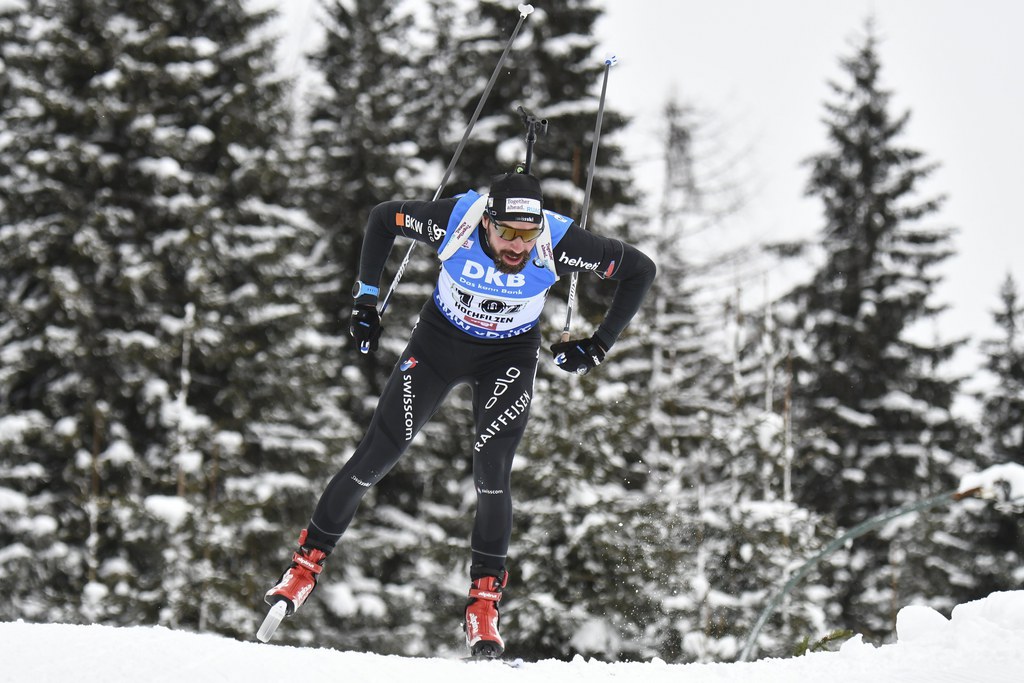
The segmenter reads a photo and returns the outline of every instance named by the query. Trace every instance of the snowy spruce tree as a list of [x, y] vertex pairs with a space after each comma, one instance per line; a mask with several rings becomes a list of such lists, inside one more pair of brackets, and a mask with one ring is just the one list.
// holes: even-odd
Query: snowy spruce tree
[[[325, 30], [323, 42], [307, 56], [312, 73], [309, 101], [303, 106], [302, 182], [296, 191], [325, 236], [315, 254], [330, 278], [318, 292], [328, 329], [342, 342], [336, 350], [342, 367], [325, 394], [345, 410], [355, 427], [345, 430], [345, 440], [332, 444], [312, 483], [318, 493], [356, 447], [384, 383], [405, 343], [418, 311], [430, 294], [437, 261], [429, 249], [420, 244], [385, 315], [381, 349], [373, 354], [362, 355], [347, 337], [352, 298], [366, 221], [374, 205], [392, 199], [430, 199], [440, 176], [432, 140], [438, 133], [427, 123], [439, 121], [434, 93], [445, 93], [437, 63], [447, 50], [433, 24], [448, 19], [452, 10], [442, 3], [425, 17], [416, 16], [411, 3], [390, 0], [385, 2], [322, 2], [318, 10]], [[443, 618], [450, 644], [458, 644], [456, 610], [438, 610], [428, 603], [444, 573], [429, 570], [419, 530], [410, 534], [421, 504], [441, 504], [432, 491], [423, 492], [420, 471], [448, 472], [452, 456], [443, 449], [418, 451], [426, 435], [415, 443], [408, 458], [369, 492], [356, 520], [328, 564], [324, 582], [298, 619], [279, 635], [281, 642], [308, 643], [330, 641], [343, 648], [409, 654], [432, 653], [434, 619]], [[308, 520], [315, 497], [290, 520], [294, 528], [278, 538], [282, 568], [296, 533]], [[380, 283], [386, 293], [396, 267], [409, 248], [408, 240], [398, 240]], [[430, 440], [446, 438], [429, 428]], [[282, 476], [293, 466], [285, 463]], [[395, 637], [381, 639], [382, 631]]]
[[[5, 361], [0, 387], [3, 414], [17, 426], [14, 438], [3, 442], [3, 482], [24, 494], [24, 514], [36, 523], [5, 528], [8, 570], [28, 577], [5, 603], [11, 617], [164, 624], [248, 633], [261, 589], [238, 577], [263, 576], [260, 535], [276, 521], [253, 510], [279, 483], [259, 480], [275, 460], [292, 462], [323, 447], [309, 438], [322, 426], [343, 420], [317, 401], [315, 387], [322, 377], [309, 283], [318, 273], [305, 261], [318, 236], [317, 226], [287, 204], [287, 177], [279, 141], [289, 131], [283, 84], [273, 78], [272, 44], [260, 38], [270, 15], [249, 13], [238, 0], [145, 2], [119, 7], [100, 1], [25, 3], [2, 28], [20, 38], [4, 42], [5, 85], [0, 154], [4, 202], [0, 209], [4, 263], [0, 339]], [[45, 548], [56, 562], [40, 564], [31, 554]]]
[[984, 441], [982, 447], [987, 458], [991, 463], [1013, 462], [1024, 465], [1024, 304], [1021, 300], [1020, 291], [1012, 275], [1008, 274], [999, 292], [999, 306], [994, 312], [993, 317], [1000, 337], [985, 340], [982, 347], [986, 357], [986, 369], [996, 381], [994, 387], [980, 396], [982, 402], [981, 427]]
[[615, 393], [603, 408], [612, 416], [611, 427], [620, 433], [612, 439], [621, 451], [629, 488], [640, 492], [650, 511], [645, 517], [666, 535], [633, 551], [635, 566], [646, 560], [646, 579], [639, 589], [651, 602], [644, 619], [647, 634], [637, 640], [652, 653], [671, 661], [712, 659], [717, 654], [711, 642], [716, 636], [709, 597], [714, 589], [707, 580], [719, 558], [713, 557], [705, 513], [713, 504], [707, 492], [717, 481], [710, 461], [718, 456], [711, 425], [732, 412], [732, 401], [716, 397], [714, 389], [728, 371], [723, 359], [712, 351], [715, 326], [700, 312], [698, 267], [689, 259], [689, 238], [698, 225], [705, 225], [713, 213], [707, 195], [710, 181], [704, 176], [708, 159], [703, 156], [704, 130], [695, 109], [671, 99], [664, 108], [664, 181], [656, 218], [637, 227], [646, 251], [656, 260], [659, 271], [648, 298], [643, 335], [626, 341], [638, 348], [626, 367], [609, 365], [600, 369], [614, 376]]
[[[663, 635], [660, 656], [679, 661], [718, 661], [736, 658], [758, 615], [757, 606], [769, 590], [785, 582], [789, 564], [819, 546], [820, 518], [795, 503], [785, 483], [788, 448], [782, 377], [775, 378], [781, 350], [774, 345], [770, 313], [744, 316], [735, 300], [716, 302], [719, 264], [729, 259], [712, 256], [698, 262], [693, 255], [706, 231], [722, 232], [742, 204], [735, 178], [738, 171], [718, 144], [719, 131], [708, 114], [670, 99], [665, 111], [665, 181], [657, 219], [648, 226], [647, 242], [659, 264], [659, 276], [652, 289], [652, 312], [643, 345], [652, 357], [636, 399], [622, 398], [610, 410], [616, 414], [622, 405], [647, 402], [644, 407], [626, 408], [622, 423], [645, 426], [647, 450], [641, 463], [650, 475], [647, 496], [665, 501], [664, 522], [672, 527], [671, 560], [650, 588], [662, 597], [650, 631]], [[824, 624], [817, 609], [808, 610], [802, 589], [776, 615], [757, 643], [763, 653], [786, 653], [791, 643], [808, 633], [819, 633]]]
[[[407, 6], [400, 1], [373, 2], [362, 0], [352, 3], [324, 3], [321, 8], [325, 32], [323, 43], [308, 56], [308, 65], [317, 77], [311, 79], [309, 102], [305, 105], [304, 178], [299, 190], [311, 216], [323, 227], [329, 239], [320, 256], [333, 267], [337, 290], [324, 292], [324, 307], [332, 312], [337, 331], [347, 333], [351, 286], [355, 283], [364, 227], [370, 210], [378, 203], [389, 199], [424, 198], [429, 180], [416, 173], [424, 167], [416, 140], [419, 136], [420, 93], [419, 50], [409, 45], [417, 28]], [[365, 372], [386, 373], [391, 363], [380, 369], [372, 356], [364, 359], [373, 365], [359, 368]], [[369, 375], [370, 390], [378, 391], [382, 377]], [[395, 310], [390, 311], [389, 320], [395, 320]], [[405, 325], [409, 310], [401, 319]]]
[[[832, 82], [833, 97], [825, 106], [829, 148], [809, 160], [811, 174], [807, 193], [822, 200], [824, 223], [819, 244], [824, 255], [810, 281], [789, 295], [798, 313], [779, 324], [792, 333], [793, 363], [794, 495], [801, 504], [830, 518], [841, 527], [849, 527], [883, 511], [952, 489], [962, 466], [964, 430], [949, 412], [959, 384], [943, 367], [964, 341], [926, 340], [921, 325], [943, 310], [930, 301], [939, 277], [935, 270], [952, 253], [951, 230], [927, 225], [942, 206], [942, 197], [922, 198], [923, 186], [935, 167], [922, 152], [899, 144], [910, 114], [892, 115], [891, 94], [882, 87], [876, 34], [869, 22], [865, 37], [841, 63], [847, 83]], [[926, 517], [918, 527], [890, 527], [885, 534], [864, 537], [853, 547], [844, 566], [828, 578], [840, 592], [841, 626], [880, 636], [891, 633], [894, 606], [934, 594], [928, 588], [943, 582], [929, 571], [913, 572], [911, 557], [925, 558], [941, 552], [942, 532]], [[943, 567], [937, 573], [957, 572], [955, 567]]]
[[[998, 307], [993, 310], [996, 336], [982, 340], [981, 347], [985, 355], [985, 369], [992, 382], [989, 388], [976, 397], [980, 404], [980, 441], [977, 447], [980, 458], [979, 468], [1008, 463], [1024, 464], [1024, 339], [1021, 334], [1024, 323], [1024, 310], [1017, 285], [1012, 275], [1008, 274], [999, 291]], [[962, 581], [957, 594], [961, 601], [981, 598], [995, 591], [1016, 589], [1024, 578], [1024, 524], [1018, 510], [989, 502], [968, 500], [946, 512], [945, 523], [956, 530], [959, 537], [972, 539], [971, 545], [958, 551], [968, 553], [971, 561], [968, 581]]]

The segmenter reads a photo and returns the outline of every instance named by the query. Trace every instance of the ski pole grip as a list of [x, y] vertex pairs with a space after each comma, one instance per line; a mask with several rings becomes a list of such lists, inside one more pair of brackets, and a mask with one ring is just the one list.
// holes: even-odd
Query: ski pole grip
[[521, 17], [525, 18], [534, 11], [534, 7], [530, 4], [520, 4], [518, 7]]
[[561, 335], [561, 339], [560, 339], [562, 343], [569, 341], [570, 335], [571, 334], [567, 331], [563, 331]]
[[360, 352], [363, 354], [368, 354], [370, 349], [370, 345], [368, 341], [363, 341], [360, 345]]

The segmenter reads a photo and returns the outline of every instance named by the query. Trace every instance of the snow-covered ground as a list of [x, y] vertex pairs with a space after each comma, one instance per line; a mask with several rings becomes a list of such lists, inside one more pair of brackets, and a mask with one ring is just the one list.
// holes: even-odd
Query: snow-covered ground
[[515, 668], [496, 662], [467, 663], [457, 660], [414, 658], [269, 645], [153, 627], [123, 628], [51, 624], [0, 623], [0, 681], [43, 683], [148, 683], [279, 682], [299, 680], [340, 681], [416, 681], [420, 683], [454, 683], [458, 681], [536, 683], [603, 683], [712, 683], [753, 682], [910, 683], [966, 681], [981, 683], [1018, 683], [1024, 679], [1024, 591], [1001, 592], [954, 608], [950, 620], [927, 607], [903, 607], [897, 618], [897, 642], [878, 647], [862, 642], [859, 636], [847, 641], [838, 652], [812, 654], [790, 659], [770, 659], [747, 663], [671, 665], [658, 661], [642, 663], [603, 663], [590, 660], [526, 662]]

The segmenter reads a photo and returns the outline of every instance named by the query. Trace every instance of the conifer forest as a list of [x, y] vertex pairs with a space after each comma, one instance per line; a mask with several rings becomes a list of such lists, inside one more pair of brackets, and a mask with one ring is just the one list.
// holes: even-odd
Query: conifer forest
[[[275, 63], [274, 13], [237, 0], [0, 0], [0, 585], [0, 620], [164, 626], [250, 640], [265, 613], [263, 594], [282, 573], [322, 489], [354, 449], [436, 275], [437, 259], [425, 249], [415, 253], [386, 314], [380, 351], [361, 355], [347, 334], [365, 217], [379, 201], [431, 198], [519, 16], [507, 2], [423, 0], [430, 12], [411, 12], [407, 0], [322, 0], [323, 39], [307, 57], [312, 83], [300, 96]], [[962, 475], [999, 463], [1024, 463], [1024, 300], [1011, 273], [987, 303], [997, 334], [980, 341], [992, 388], [979, 396], [977, 421], [954, 413], [965, 380], [944, 369], [970, 334], [924, 342], [909, 330], [943, 311], [934, 291], [956, 246], [942, 220], [944, 196], [921, 192], [921, 184], [942, 161], [904, 143], [910, 112], [895, 107], [872, 25], [866, 21], [848, 45], [837, 45], [818, 151], [806, 161], [807, 192], [821, 207], [814, 241], [776, 245], [769, 258], [802, 260], [809, 274], [776, 300], [749, 307], [723, 288], [707, 292], [717, 264], [690, 260], [686, 237], [729, 212], [702, 144], [710, 114], [671, 97], [662, 102], [664, 191], [644, 201], [617, 136], [631, 123], [608, 101], [587, 227], [634, 244], [658, 262], [658, 276], [643, 308], [599, 369], [584, 377], [567, 376], [542, 356], [531, 420], [513, 471], [515, 523], [501, 623], [517, 656], [528, 659], [590, 657], [607, 660], [734, 661], [768, 601], [808, 557], [873, 515], [953, 491]], [[308, 604], [277, 633], [281, 643], [409, 655], [460, 653], [475, 495], [470, 454], [473, 419], [467, 387], [451, 395], [396, 468], [370, 491]], [[942, 610], [1024, 582], [1024, 530], [1019, 512], [952, 496], [949, 503], [897, 519], [833, 552], [788, 594], [757, 637], [759, 654], [788, 657], [797, 646], [847, 629], [883, 643], [900, 606], [920, 603]], [[532, 168], [544, 183], [546, 208], [579, 218], [603, 71], [592, 28], [603, 11], [595, 0], [568, 0], [537, 7], [512, 50], [443, 194], [482, 188], [524, 154], [519, 105], [549, 120]], [[574, 325], [589, 334], [607, 309], [615, 283], [581, 277]], [[544, 340], [557, 341], [569, 287], [553, 286], [543, 321]], [[398, 241], [382, 281], [389, 284], [407, 243]]]

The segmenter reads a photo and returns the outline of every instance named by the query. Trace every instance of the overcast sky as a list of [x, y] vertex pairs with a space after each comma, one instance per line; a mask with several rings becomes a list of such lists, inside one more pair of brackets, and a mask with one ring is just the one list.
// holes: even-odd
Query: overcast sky
[[[720, 117], [725, 145], [744, 159], [747, 203], [724, 237], [741, 241], [813, 236], [821, 225], [820, 203], [802, 196], [809, 171], [800, 161], [827, 148], [822, 120], [829, 79], [847, 83], [838, 60], [850, 55], [868, 17], [874, 17], [881, 42], [882, 86], [894, 93], [893, 113], [912, 112], [903, 144], [917, 148], [942, 166], [922, 188], [928, 197], [946, 193], [949, 200], [929, 225], [957, 228], [956, 255], [940, 268], [945, 280], [933, 301], [951, 306], [935, 332], [946, 338], [969, 333], [977, 341], [994, 333], [991, 311], [998, 305], [998, 288], [1009, 271], [1024, 287], [1024, 224], [1015, 206], [1024, 186], [1024, 90], [1020, 76], [1024, 63], [1024, 42], [1018, 35], [1024, 24], [1024, 2], [1009, 0], [597, 0], [607, 11], [598, 26], [599, 59], [612, 52], [620, 58], [609, 79], [608, 106], [634, 117], [634, 124], [621, 139], [636, 167], [641, 187], [654, 197], [660, 188], [658, 135], [662, 110], [669, 95]], [[289, 0], [281, 6], [287, 24], [299, 35], [314, 29], [313, 0]], [[975, 351], [960, 356], [955, 370], [972, 374], [981, 360]], [[767, 287], [778, 290], [794, 273], [782, 267], [768, 274]], [[518, 2], [508, 2], [513, 14]], [[309, 43], [301, 36], [293, 44]]]

